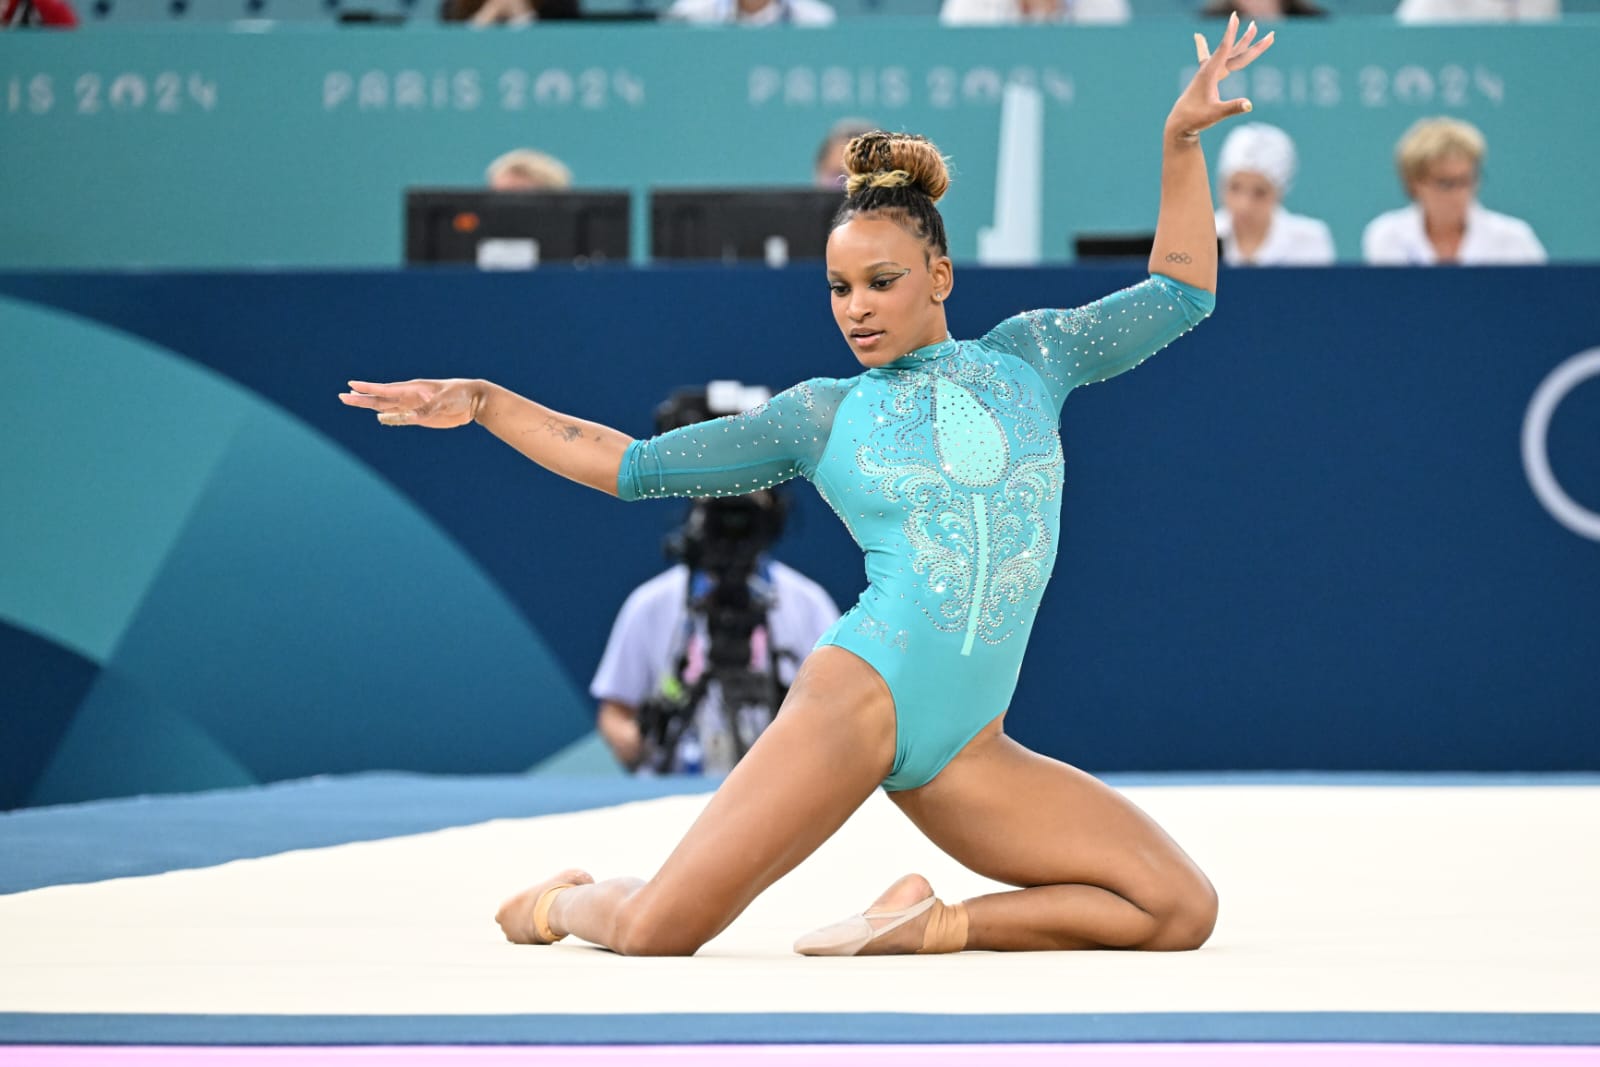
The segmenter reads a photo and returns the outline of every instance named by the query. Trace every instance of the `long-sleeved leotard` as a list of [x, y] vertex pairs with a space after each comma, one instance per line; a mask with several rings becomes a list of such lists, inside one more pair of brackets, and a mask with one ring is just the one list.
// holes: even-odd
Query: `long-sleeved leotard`
[[1131, 368], [1197, 324], [1215, 305], [1211, 294], [1158, 275], [1079, 309], [1028, 311], [1004, 321], [979, 340], [935, 343], [849, 379], [809, 379], [745, 413], [682, 428], [629, 446], [618, 475], [621, 499], [742, 494], [800, 476], [811, 480], [864, 551], [868, 586], [854, 606], [817, 643], [845, 648], [881, 674], [895, 701], [898, 746], [885, 789], [909, 789], [928, 783], [973, 736], [1010, 706], [1032, 624], [1056, 557], [1064, 470], [1058, 423], [1065, 396], [1077, 385], [1104, 380]]

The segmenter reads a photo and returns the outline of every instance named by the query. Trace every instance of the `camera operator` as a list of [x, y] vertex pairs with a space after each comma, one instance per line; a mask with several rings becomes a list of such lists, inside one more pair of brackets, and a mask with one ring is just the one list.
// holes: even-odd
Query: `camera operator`
[[[598, 702], [597, 727], [621, 763], [636, 774], [721, 774], [732, 768], [771, 720], [803, 659], [840, 613], [821, 586], [769, 556], [767, 549], [781, 537], [785, 506], [777, 492], [765, 490], [741, 496], [695, 500], [682, 527], [667, 538], [666, 551], [676, 565], [634, 589], [621, 608], [589, 691]], [[767, 390], [734, 382], [712, 382], [707, 388], [680, 390], [656, 409], [657, 433], [745, 409], [767, 398]]]

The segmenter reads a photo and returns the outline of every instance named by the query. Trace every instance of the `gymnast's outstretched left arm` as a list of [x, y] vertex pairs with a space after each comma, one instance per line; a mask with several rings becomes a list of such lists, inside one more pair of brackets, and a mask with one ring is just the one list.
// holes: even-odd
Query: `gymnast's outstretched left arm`
[[612, 428], [559, 413], [491, 382], [473, 379], [415, 380], [394, 383], [348, 382], [351, 392], [338, 394], [346, 405], [375, 411], [384, 425], [405, 425], [452, 429], [475, 421], [534, 462], [556, 474], [614, 496], [618, 494], [618, 470], [633, 438]]
[[686, 497], [736, 495], [770, 487], [800, 475], [809, 477], [827, 442], [833, 414], [848, 383], [818, 377], [805, 381], [745, 412], [683, 427], [640, 442], [610, 427], [559, 413], [491, 382], [469, 379], [421, 380], [392, 383], [352, 382], [340, 398], [348, 406], [374, 410], [383, 424], [451, 428], [475, 421], [530, 459], [554, 473], [625, 500], [671, 496]]

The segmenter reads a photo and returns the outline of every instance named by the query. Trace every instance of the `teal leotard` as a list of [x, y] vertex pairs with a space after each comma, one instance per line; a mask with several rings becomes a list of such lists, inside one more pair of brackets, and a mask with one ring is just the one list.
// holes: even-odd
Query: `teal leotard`
[[976, 733], [1010, 706], [1034, 618], [1057, 553], [1063, 473], [1058, 417], [1069, 390], [1128, 370], [1200, 322], [1215, 306], [1211, 294], [1156, 274], [1147, 281], [1078, 309], [1029, 311], [1005, 320], [978, 341], [944, 340], [848, 379], [809, 379], [745, 413], [686, 427], [629, 446], [618, 474], [621, 499], [741, 494], [801, 476], [811, 480], [864, 551], [868, 586], [854, 606], [817, 643], [845, 648], [879, 671], [894, 698], [898, 749], [885, 789], [904, 790], [930, 782]]

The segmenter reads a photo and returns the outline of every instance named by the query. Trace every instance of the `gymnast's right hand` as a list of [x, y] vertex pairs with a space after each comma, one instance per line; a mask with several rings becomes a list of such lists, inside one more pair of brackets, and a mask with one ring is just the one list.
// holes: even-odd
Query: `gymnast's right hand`
[[339, 399], [346, 405], [375, 411], [379, 422], [385, 425], [413, 425], [431, 428], [453, 428], [473, 421], [482, 405], [486, 382], [468, 379], [433, 380], [415, 379], [397, 383], [348, 382], [351, 392], [339, 393]]

